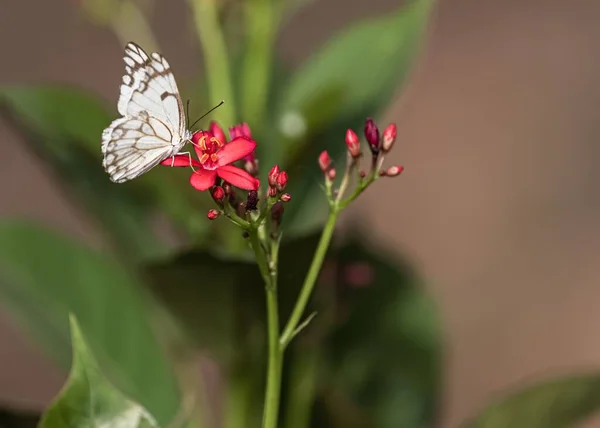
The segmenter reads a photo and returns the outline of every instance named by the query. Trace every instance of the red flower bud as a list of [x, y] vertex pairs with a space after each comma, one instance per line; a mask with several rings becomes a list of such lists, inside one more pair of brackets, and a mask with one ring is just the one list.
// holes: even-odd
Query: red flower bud
[[214, 209], [210, 209], [207, 214], [207, 218], [211, 220], [213, 220], [217, 218], [221, 215], [221, 211]]
[[386, 127], [383, 133], [382, 149], [383, 153], [389, 152], [392, 148], [396, 139], [397, 129], [395, 124], [391, 124]]
[[327, 151], [326, 150], [322, 152], [321, 153], [318, 158], [318, 161], [320, 169], [324, 172], [328, 171], [327, 170], [331, 165], [331, 159]]
[[327, 171], [327, 178], [330, 180], [334, 180], [336, 176], [336, 172], [335, 168], [332, 168]]
[[232, 140], [238, 137], [245, 137], [251, 139], [251, 132], [250, 128], [247, 123], [242, 123], [229, 128], [230, 138]]
[[212, 194], [212, 195], [215, 200], [216, 201], [220, 203], [221, 201], [222, 203], [225, 198], [225, 191], [222, 186], [217, 186], [213, 189]]
[[348, 129], [346, 133], [346, 137], [345, 141], [350, 155], [354, 158], [358, 158], [361, 154], [361, 150], [360, 143], [359, 139], [357, 135], [352, 129]]
[[218, 140], [223, 143], [227, 143], [227, 139], [222, 129], [218, 124], [217, 122], [213, 121], [211, 121], [209, 128], [209, 132]]
[[280, 200], [283, 202], [289, 202], [291, 199], [291, 195], [289, 193], [285, 193], [281, 195]]
[[392, 177], [398, 176], [399, 175], [403, 172], [404, 168], [403, 166], [391, 166], [393, 167], [389, 167], [385, 172], [385, 176]]
[[287, 184], [288, 180], [288, 175], [286, 171], [281, 171], [278, 175], [276, 179], [276, 187], [279, 192], [282, 192], [285, 188]]
[[270, 186], [275, 186], [276, 184], [277, 176], [279, 175], [280, 171], [279, 167], [278, 165], [274, 165], [271, 169], [268, 175], [268, 182]]
[[375, 156], [379, 153], [380, 145], [380, 137], [379, 130], [374, 122], [371, 118], [367, 118], [364, 129], [364, 134], [373, 155]]
[[268, 195], [269, 197], [273, 197], [277, 196], [277, 192], [278, 193], [276, 188], [272, 186], [269, 186], [268, 189]]

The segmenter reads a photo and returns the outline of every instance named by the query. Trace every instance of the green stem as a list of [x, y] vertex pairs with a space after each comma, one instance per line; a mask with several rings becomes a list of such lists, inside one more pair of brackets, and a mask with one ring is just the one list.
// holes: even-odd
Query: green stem
[[262, 126], [265, 114], [270, 84], [273, 59], [272, 59], [274, 39], [277, 29], [278, 9], [274, 4], [273, 0], [245, 0], [246, 46], [242, 74], [242, 86], [241, 111], [243, 119], [252, 126]]
[[279, 408], [282, 362], [283, 357], [279, 342], [279, 323], [277, 293], [277, 266], [278, 242], [273, 242], [271, 250], [271, 260], [269, 263], [265, 250], [261, 242], [256, 228], [252, 228], [249, 232], [251, 245], [265, 284], [267, 312], [268, 338], [268, 359], [267, 378], [264, 403], [263, 420], [262, 424], [263, 428], [277, 428], [277, 424]]
[[331, 210], [320, 239], [310, 267], [293, 310], [280, 338], [280, 345], [284, 350], [297, 332], [297, 328], [304, 313], [320, 271], [326, 254], [331, 241], [340, 209], [337, 203], [333, 203]]
[[232, 84], [231, 72], [225, 39], [219, 23], [217, 0], [191, 0], [191, 4], [199, 40], [204, 54], [204, 60], [207, 77], [210, 103], [216, 106], [221, 100], [225, 100], [225, 104], [218, 109], [215, 114], [225, 126], [232, 126], [236, 123], [235, 108], [235, 102]]
[[269, 350], [267, 378], [262, 427], [265, 428], [278, 428], [278, 419], [280, 395], [282, 364], [283, 357], [282, 350], [279, 345], [279, 323], [278, 314], [277, 291], [275, 287], [266, 289], [267, 307], [268, 337], [268, 346]]

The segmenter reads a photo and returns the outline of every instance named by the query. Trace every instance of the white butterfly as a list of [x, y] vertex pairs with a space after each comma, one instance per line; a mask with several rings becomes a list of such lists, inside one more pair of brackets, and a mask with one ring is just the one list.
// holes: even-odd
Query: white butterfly
[[152, 53], [150, 58], [136, 43], [129, 42], [126, 47], [124, 59], [127, 73], [123, 76], [118, 103], [118, 112], [123, 116], [113, 121], [102, 133], [103, 166], [113, 182], [121, 183], [140, 176], [164, 160], [179, 153], [180, 149], [191, 139], [192, 134], [187, 128], [182, 101], [170, 66], [165, 58], [157, 53]]

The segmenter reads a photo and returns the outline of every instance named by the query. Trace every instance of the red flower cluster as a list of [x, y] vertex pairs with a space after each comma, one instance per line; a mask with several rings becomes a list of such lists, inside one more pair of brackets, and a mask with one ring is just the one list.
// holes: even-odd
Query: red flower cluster
[[255, 150], [256, 142], [249, 137], [249, 131], [245, 134], [237, 134], [228, 142], [223, 131], [218, 124], [212, 122], [208, 131], [198, 131], [193, 134], [192, 142], [198, 159], [194, 159], [187, 155], [180, 154], [161, 162], [162, 165], [180, 167], [191, 167], [195, 168], [190, 178], [191, 185], [199, 191], [204, 191], [214, 186], [218, 177], [236, 187], [247, 190], [257, 190], [260, 185], [259, 180], [244, 170], [230, 164], [251, 155]]

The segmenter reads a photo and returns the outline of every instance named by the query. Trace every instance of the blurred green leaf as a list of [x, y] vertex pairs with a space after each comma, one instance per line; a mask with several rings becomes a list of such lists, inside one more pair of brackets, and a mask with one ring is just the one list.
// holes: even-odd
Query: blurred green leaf
[[385, 428], [408, 427], [430, 427], [436, 416], [440, 392], [441, 340], [435, 307], [408, 266], [389, 260], [384, 252], [365, 247], [363, 236], [354, 236], [336, 254], [336, 279], [334, 284], [337, 291], [335, 314], [331, 334], [326, 336], [322, 345], [321, 371], [319, 376], [321, 393], [317, 406], [317, 423], [310, 426], [337, 427], [353, 426]]
[[362, 129], [366, 116], [377, 117], [387, 105], [403, 83], [412, 64], [434, 0], [412, 0], [396, 12], [377, 18], [369, 19], [348, 28], [330, 40], [295, 72], [277, 110], [281, 114], [277, 121], [281, 134], [278, 144], [273, 146], [268, 159], [261, 159], [268, 165], [275, 161], [289, 169], [290, 175], [289, 191], [300, 204], [291, 205], [286, 215], [291, 228], [287, 232], [302, 233], [313, 228], [322, 221], [326, 210], [326, 201], [319, 187], [322, 182], [322, 172], [316, 167], [318, 154], [326, 149], [334, 159], [341, 159], [337, 169], [343, 169], [342, 163], [345, 150], [344, 138], [346, 129], [352, 128], [358, 131]]
[[[332, 248], [306, 315], [316, 310], [319, 314], [294, 341], [286, 356], [283, 412], [287, 414], [285, 428], [297, 428], [303, 414], [313, 415], [316, 427], [429, 427], [437, 410], [439, 387], [441, 341], [434, 307], [408, 267], [386, 260], [381, 253], [365, 247], [363, 237], [356, 237], [338, 248]], [[248, 421], [254, 421], [263, 390], [265, 335], [264, 292], [258, 269], [250, 260], [229, 260], [197, 251], [191, 251], [166, 262], [149, 267], [147, 276], [153, 280], [153, 290], [178, 318], [201, 348], [210, 351], [231, 376], [252, 373], [254, 389], [248, 395]], [[279, 293], [281, 320], [287, 319], [309, 266], [320, 234], [316, 232], [301, 239], [289, 239], [282, 244], [279, 269]], [[369, 284], [356, 284], [365, 275]]]
[[463, 426], [471, 428], [495, 428], [516, 427], [539, 428], [569, 428], [575, 426], [600, 410], [600, 373], [588, 373], [559, 378], [539, 383], [513, 392], [487, 406], [478, 416]]
[[110, 124], [112, 118], [96, 97], [73, 87], [46, 85], [0, 86], [0, 103], [36, 155], [51, 166], [66, 188], [73, 191], [76, 198], [84, 202], [87, 209], [111, 235], [114, 240], [121, 246], [123, 254], [139, 255], [139, 259], [161, 256], [165, 251], [149, 228], [150, 215], [159, 209], [170, 217], [178, 227], [182, 227], [194, 237], [203, 236], [208, 226], [202, 215], [197, 215], [203, 201], [187, 182], [189, 172], [179, 168], [171, 169], [159, 167], [133, 181], [117, 185], [110, 182], [101, 165], [100, 137], [103, 129]]
[[91, 352], [86, 345], [85, 341], [76, 321], [75, 317], [71, 317], [71, 333], [73, 352], [73, 360], [70, 375], [64, 388], [43, 416], [39, 428], [86, 428], [92, 426], [105, 426], [129, 428], [156, 427], [158, 426], [151, 415], [142, 407], [127, 398], [107, 381], [102, 374]]
[[24, 221], [2, 220], [0, 224], [0, 298], [7, 310], [44, 345], [46, 350], [60, 363], [65, 366], [69, 363], [69, 348], [68, 313], [75, 314], [88, 335], [89, 340], [109, 376], [128, 395], [140, 402], [153, 413], [161, 424], [168, 422], [179, 409], [180, 392], [171, 367], [150, 326], [150, 319], [153, 303], [144, 292], [136, 278], [111, 257], [95, 252], [56, 233]]
[[[413, 0], [396, 12], [377, 18], [369, 19], [349, 27], [333, 37], [301, 66], [295, 73], [283, 98], [281, 106], [284, 113], [297, 111], [306, 121], [308, 128], [318, 131], [339, 117], [351, 116], [367, 106], [374, 109], [383, 107], [389, 101], [404, 78], [411, 63], [426, 22], [433, 0]], [[315, 104], [313, 100], [320, 100], [323, 92], [329, 93], [335, 90], [339, 95], [339, 101], [329, 108], [319, 108], [320, 104]]]

